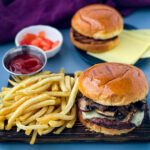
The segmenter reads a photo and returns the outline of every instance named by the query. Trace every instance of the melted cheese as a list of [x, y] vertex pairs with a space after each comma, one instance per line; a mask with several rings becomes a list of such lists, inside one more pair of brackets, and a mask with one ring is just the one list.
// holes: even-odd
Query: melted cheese
[[[115, 120], [115, 118], [113, 117], [109, 117], [101, 115], [94, 111], [89, 111], [91, 112], [82, 112], [82, 116], [84, 120], [88, 119], [97, 118], [102, 118], [100, 119], [106, 118], [110, 120]], [[142, 122], [144, 118], [144, 111], [137, 111], [134, 115], [131, 121], [131, 123], [136, 124], [134, 125], [139, 126]]]
[[133, 120], [132, 118], [131, 123], [135, 124], [137, 126], [141, 125], [142, 122], [144, 118], [144, 111], [137, 111], [134, 115]]
[[[92, 56], [108, 62], [116, 62], [130, 64], [134, 64], [139, 60], [137, 59], [143, 58], [150, 57], [150, 30], [148, 35], [148, 32], [145, 36], [145, 32], [147, 31], [143, 31], [143, 32], [139, 30], [123, 30], [120, 35], [120, 43], [114, 48], [112, 50], [100, 53], [94, 53], [88, 52], [87, 54], [91, 55]], [[139, 33], [137, 32], [139, 31]]]
[[110, 117], [101, 115], [98, 113], [94, 111], [89, 111], [91, 112], [82, 112], [82, 116], [84, 120], [88, 119], [97, 118], [103, 118], [101, 119], [106, 118], [112, 120], [116, 119], [114, 117]]

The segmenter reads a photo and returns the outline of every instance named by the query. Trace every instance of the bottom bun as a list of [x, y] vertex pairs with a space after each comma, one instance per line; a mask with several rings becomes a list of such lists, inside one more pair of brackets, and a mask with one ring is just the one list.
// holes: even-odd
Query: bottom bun
[[106, 135], [119, 135], [130, 132], [136, 128], [134, 127], [130, 129], [124, 129], [120, 130], [116, 129], [109, 129], [98, 125], [91, 123], [93, 122], [87, 121], [86, 121], [83, 119], [81, 111], [78, 111], [78, 115], [79, 119], [82, 124], [83, 125], [88, 129], [91, 131], [93, 131], [105, 134]]
[[71, 29], [70, 34], [70, 35], [72, 42], [75, 46], [76, 47], [81, 50], [87, 51], [91, 52], [96, 53], [104, 52], [112, 49], [118, 45], [120, 40], [120, 39], [121, 38], [117, 37], [114, 39], [106, 41], [103, 41], [99, 43], [98, 44], [95, 39], [95, 42], [93, 42], [87, 43], [89, 42], [83, 43], [78, 40], [77, 41], [73, 34], [73, 32]]

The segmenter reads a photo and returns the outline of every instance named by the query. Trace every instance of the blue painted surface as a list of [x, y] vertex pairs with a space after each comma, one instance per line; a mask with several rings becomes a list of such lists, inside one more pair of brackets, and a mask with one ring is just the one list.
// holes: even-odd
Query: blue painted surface
[[[143, 149], [144, 150], [150, 150], [150, 143], [123, 143], [121, 144], [117, 143], [113, 144], [107, 143], [73, 143], [59, 144], [61, 143], [55, 144], [36, 144], [32, 146], [28, 144], [20, 143], [0, 143], [0, 150], [10, 150], [8, 149], [15, 150], [49, 150], [67, 150], [65, 149], [72, 150], [77, 150], [75, 149], [81, 150], [79, 149], [85, 150], [83, 149], [89, 150], [100, 149], [105, 150], [112, 149], [119, 150], [117, 149], [126, 150], [135, 150], [133, 149], [139, 150]], [[61, 67], [64, 67], [67, 73], [73, 72], [77, 70], [83, 70], [90, 66], [90, 65], [86, 64], [78, 55], [74, 47], [73, 47], [69, 38], [69, 30], [66, 29], [61, 31], [64, 37], [64, 43], [61, 52], [55, 56], [55, 57], [48, 60], [48, 64], [46, 65], [45, 70], [50, 70], [53, 72], [57, 72], [59, 71]], [[150, 9], [143, 9], [135, 12], [129, 16], [125, 18], [124, 19], [125, 22], [129, 24], [133, 25], [139, 28], [150, 28], [150, 18], [149, 20], [150, 13]], [[150, 85], [150, 60], [146, 60], [137, 66], [144, 71], [148, 78]], [[9, 75], [3, 68], [1, 64], [0, 67], [0, 87], [8, 85], [7, 84], [7, 80], [9, 76]], [[3, 54], [9, 49], [13, 47], [14, 47], [14, 43], [9, 43], [4, 45], [0, 45], [0, 62], [1, 62]], [[148, 96], [149, 104], [150, 107], [150, 93]]]

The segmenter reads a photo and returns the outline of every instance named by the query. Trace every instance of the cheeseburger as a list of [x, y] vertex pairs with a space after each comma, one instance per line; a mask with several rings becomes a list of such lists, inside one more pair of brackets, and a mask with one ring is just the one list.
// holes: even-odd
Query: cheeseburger
[[101, 4], [93, 4], [95, 5], [90, 5], [83, 8], [76, 12], [76, 13], [73, 17], [71, 23], [71, 29], [70, 34], [72, 42], [75, 46], [81, 50], [89, 51], [94, 52], [101, 52], [109, 50], [115, 47], [119, 42], [119, 35], [123, 28], [123, 20], [120, 14], [113, 8], [109, 6]]
[[80, 122], [91, 131], [94, 131], [110, 135], [118, 135], [129, 132], [141, 125], [142, 121], [143, 121], [144, 115], [147, 110], [147, 104], [145, 98], [148, 92], [148, 82], [146, 77], [143, 71], [134, 66], [130, 65], [115, 63], [102, 63], [93, 66], [89, 68], [82, 73], [79, 78], [79, 92], [77, 97], [78, 101], [78, 113]]

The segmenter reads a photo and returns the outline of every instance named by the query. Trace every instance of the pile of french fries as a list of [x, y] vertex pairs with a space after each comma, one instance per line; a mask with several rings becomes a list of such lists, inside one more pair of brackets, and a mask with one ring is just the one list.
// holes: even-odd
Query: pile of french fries
[[[48, 72], [49, 71], [42, 72], [33, 76], [14, 76], [13, 79], [8, 81], [14, 86], [11, 88], [2, 88], [2, 92], [0, 94], [1, 98], [0, 111], [0, 130], [11, 130], [13, 126], [17, 126], [17, 132], [24, 130], [26, 135], [33, 134], [31, 139], [30, 144], [34, 144], [36, 139], [37, 135], [44, 135], [52, 132], [55, 134], [59, 134], [63, 131], [65, 127], [68, 128], [72, 128], [75, 123], [76, 119], [76, 107], [75, 100], [78, 90], [78, 77], [81, 72], [75, 72], [74, 77], [70, 77], [69, 75], [65, 75], [63, 67], [60, 72], [56, 74]], [[4, 123], [6, 120], [7, 124]]]

